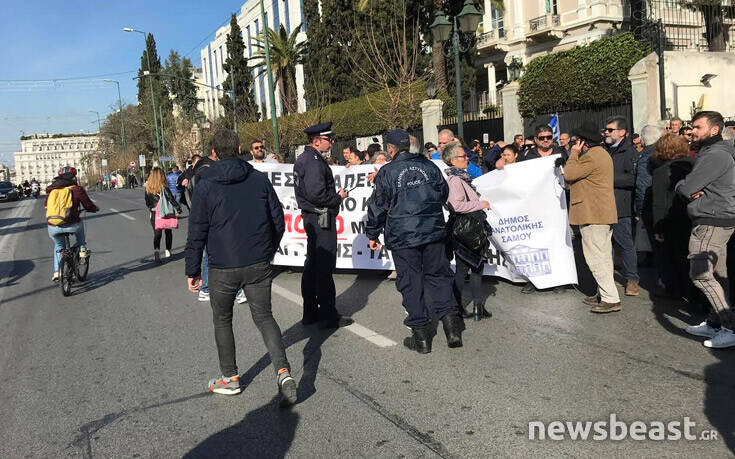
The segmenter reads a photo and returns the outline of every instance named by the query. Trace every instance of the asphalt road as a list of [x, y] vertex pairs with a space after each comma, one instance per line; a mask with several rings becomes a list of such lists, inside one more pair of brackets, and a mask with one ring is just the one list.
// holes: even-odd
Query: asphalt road
[[[237, 307], [235, 322], [239, 368], [246, 388], [238, 397], [209, 395], [205, 385], [218, 371], [209, 304], [199, 302], [185, 287], [183, 253], [187, 219], [174, 234], [174, 258], [160, 267], [152, 262], [152, 234], [140, 189], [91, 194], [102, 210], [86, 219], [88, 245], [93, 252], [89, 281], [74, 286], [73, 296], [65, 298], [51, 280], [52, 247], [46, 231], [42, 200], [0, 204], [0, 457], [216, 457], [294, 458], [371, 457], [401, 458], [580, 457], [732, 457], [735, 445], [735, 350], [709, 351], [681, 329], [700, 320], [676, 304], [652, 302], [645, 291], [639, 298], [624, 298], [623, 312], [607, 316], [590, 315], [578, 292], [520, 294], [520, 286], [486, 278], [487, 304], [495, 317], [478, 323], [468, 321], [464, 348], [449, 350], [441, 333], [430, 355], [412, 354], [400, 345], [406, 332], [400, 298], [386, 272], [342, 272], [336, 276], [339, 310], [355, 319], [359, 326], [330, 333], [300, 327], [299, 273], [285, 271], [276, 278], [273, 298], [274, 314], [283, 331], [289, 357], [299, 384], [300, 403], [291, 410], [277, 409], [275, 379], [266, 351], [245, 304]], [[608, 421], [612, 413], [624, 422], [683, 421], [686, 416], [696, 423], [693, 433], [715, 429], [716, 440], [560, 440], [529, 440], [529, 421]]]

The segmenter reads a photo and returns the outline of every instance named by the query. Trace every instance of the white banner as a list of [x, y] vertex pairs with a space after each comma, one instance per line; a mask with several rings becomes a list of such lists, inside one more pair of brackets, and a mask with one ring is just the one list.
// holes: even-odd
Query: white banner
[[[568, 229], [566, 207], [563, 191], [553, 172], [553, 159], [545, 158], [507, 167], [505, 171], [493, 171], [473, 181], [485, 200], [491, 203], [492, 210], [488, 214], [488, 220], [496, 232], [493, 237], [495, 247], [485, 271], [486, 275], [498, 276], [514, 281], [523, 281], [528, 277], [539, 289], [576, 282], [576, 274]], [[372, 164], [348, 167], [332, 166], [336, 188], [352, 189], [342, 204], [337, 220], [337, 267], [348, 269], [370, 269], [393, 270], [391, 253], [383, 247], [379, 252], [370, 251], [364, 231], [367, 215], [367, 202], [373, 191], [373, 187], [366, 177], [377, 169]], [[293, 164], [258, 163], [254, 166], [267, 175], [274, 187], [284, 207], [286, 231], [273, 264], [292, 266], [303, 266], [306, 252], [306, 236], [301, 216], [294, 195]], [[540, 227], [519, 231], [510, 224], [512, 218], [542, 223]], [[511, 254], [508, 260], [497, 247]], [[444, 170], [443, 163], [434, 161]], [[517, 188], [511, 193], [509, 187]]]

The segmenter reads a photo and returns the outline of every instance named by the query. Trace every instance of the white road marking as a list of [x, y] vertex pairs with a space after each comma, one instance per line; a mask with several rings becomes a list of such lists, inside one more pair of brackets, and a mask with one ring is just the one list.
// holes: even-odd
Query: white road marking
[[114, 212], [123, 217], [130, 220], [136, 220], [135, 218], [128, 215], [119, 211], [118, 210], [113, 208], [109, 208], [110, 211]]
[[[22, 232], [13, 231], [14, 229], [28, 224], [28, 220], [23, 220], [31, 216], [35, 200], [28, 200], [26, 199], [19, 202], [6, 218], [11, 219], [19, 219], [21, 220], [0, 229], [0, 262], [7, 262], [5, 263], [0, 263], [0, 279], [7, 281], [10, 274], [14, 268], [14, 262], [13, 255], [17, 241], [21, 235]], [[0, 288], [0, 302], [2, 302], [4, 295], [8, 288]]]
[[[355, 322], [351, 325], [343, 328], [362, 338], [382, 348], [395, 346], [397, 343], [382, 335], [381, 335], [374, 331]], [[278, 295], [297, 305], [302, 305], [302, 297], [284, 288], [273, 283], [272, 286], [272, 291]]]

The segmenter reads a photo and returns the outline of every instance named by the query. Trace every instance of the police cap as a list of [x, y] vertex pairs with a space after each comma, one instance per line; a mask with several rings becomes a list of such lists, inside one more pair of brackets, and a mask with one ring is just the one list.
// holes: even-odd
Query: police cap
[[303, 132], [310, 138], [318, 136], [329, 136], [329, 137], [333, 136], [332, 127], [332, 122], [324, 122], [326, 123], [317, 124], [307, 128]]
[[400, 150], [405, 150], [409, 149], [410, 145], [410, 134], [406, 131], [402, 129], [395, 129], [386, 134], [386, 143], [396, 146]]

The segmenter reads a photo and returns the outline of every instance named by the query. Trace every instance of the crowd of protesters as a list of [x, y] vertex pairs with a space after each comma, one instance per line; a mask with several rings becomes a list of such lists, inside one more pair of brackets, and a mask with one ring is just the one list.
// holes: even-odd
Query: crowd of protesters
[[[622, 311], [621, 296], [639, 296], [639, 266], [649, 261], [655, 269], [649, 295], [686, 302], [694, 315], [707, 311], [706, 320], [686, 328], [687, 333], [705, 338], [706, 348], [735, 347], [735, 316], [731, 309], [727, 267], [728, 243], [735, 229], [735, 133], [718, 112], [697, 112], [689, 125], [674, 117], [667, 126], [647, 125], [635, 134], [626, 118], [615, 116], [599, 126], [588, 120], [570, 131], [556, 134], [548, 124], [536, 127], [531, 137], [516, 135], [511, 141], [465, 142], [448, 129], [438, 132], [438, 144], [423, 144], [400, 128], [387, 133], [384, 146], [373, 142], [364, 152], [351, 145], [341, 150], [344, 166], [376, 165], [369, 178], [374, 187], [368, 206], [366, 229], [370, 250], [381, 250], [380, 235], [392, 254], [396, 271], [392, 274], [407, 313], [404, 323], [412, 332], [403, 342], [408, 349], [424, 354], [431, 352], [436, 317], [442, 325], [449, 348], [461, 348], [465, 317], [478, 321], [492, 317], [482, 294], [482, 271], [489, 258], [488, 228], [484, 212], [492, 208], [492, 196], [480, 196], [472, 181], [484, 173], [552, 155], [566, 184], [569, 219], [573, 234], [580, 238], [583, 257], [597, 285], [597, 294], [581, 299], [593, 313], [603, 314]], [[232, 304], [247, 302], [272, 358], [282, 405], [296, 402], [296, 388], [270, 303], [271, 262], [284, 231], [283, 212], [270, 182], [253, 165], [282, 162], [284, 158], [267, 154], [263, 142], [256, 140], [244, 151], [234, 133], [224, 130], [214, 134], [210, 157], [193, 156], [184, 171], [154, 168], [146, 184], [146, 205], [151, 211], [156, 261], [160, 261], [160, 239], [166, 234], [165, 258], [171, 256], [171, 229], [158, 221], [176, 215], [162, 215], [162, 200], [171, 204], [173, 214], [181, 214], [181, 203], [191, 210], [185, 262], [189, 289], [211, 303], [222, 376], [210, 381], [209, 390], [229, 395], [240, 392], [232, 329]], [[307, 234], [307, 256], [302, 280], [303, 324], [338, 329], [354, 322], [337, 311], [332, 277], [336, 261], [336, 216], [349, 191], [336, 189], [330, 165], [340, 162], [332, 150], [334, 135], [328, 122], [304, 130], [311, 141], [294, 165], [295, 192]], [[620, 261], [621, 293], [615, 282], [615, 257]], [[432, 302], [424, 301], [423, 286], [431, 287]], [[537, 290], [529, 282], [521, 291], [531, 294]], [[432, 159], [446, 163], [443, 174]], [[639, 252], [653, 252], [639, 260]], [[455, 259], [456, 270], [450, 269], [450, 260]]]

